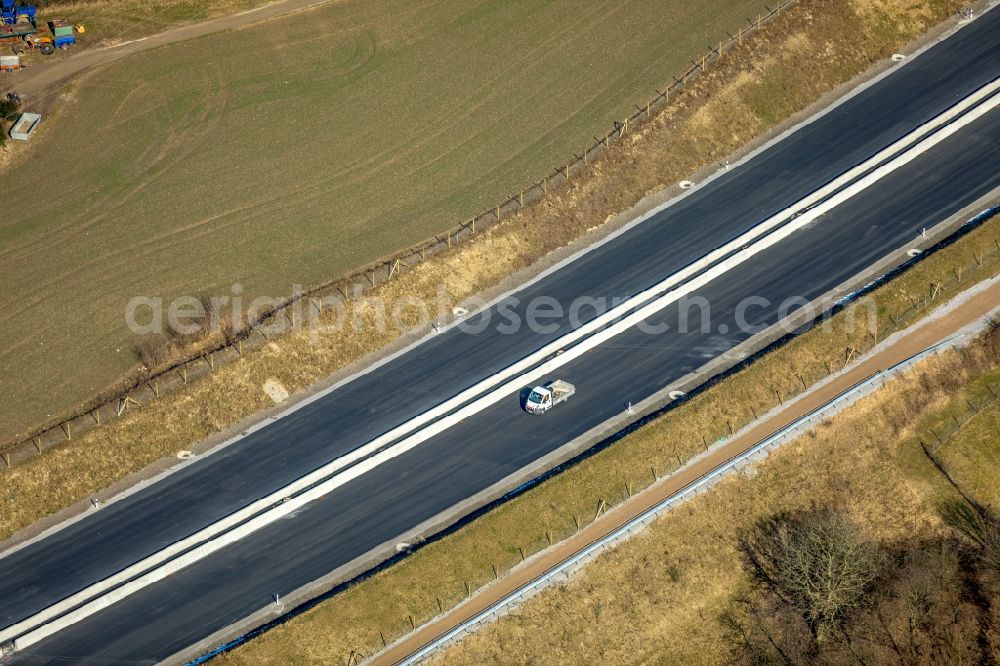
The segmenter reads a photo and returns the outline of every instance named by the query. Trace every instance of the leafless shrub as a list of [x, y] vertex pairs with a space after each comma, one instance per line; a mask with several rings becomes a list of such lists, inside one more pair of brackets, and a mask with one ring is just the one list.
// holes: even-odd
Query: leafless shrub
[[821, 643], [830, 631], [850, 612], [860, 606], [865, 594], [877, 579], [885, 558], [878, 546], [859, 537], [857, 529], [841, 513], [826, 509], [796, 513], [785, 513], [761, 519], [738, 537], [738, 548], [746, 567], [756, 582], [764, 586], [785, 605], [796, 610], [806, 622], [813, 639]]
[[171, 339], [162, 334], [152, 334], [143, 337], [134, 344], [134, 351], [144, 366], [149, 370], [154, 370], [163, 365], [176, 353], [176, 349]]
[[[733, 661], [745, 664], [920, 664], [991, 663], [994, 606], [1000, 569], [1000, 519], [987, 508], [967, 500], [942, 504], [941, 516], [968, 545], [951, 536], [881, 546], [866, 539], [858, 527], [834, 510], [824, 509], [779, 514], [760, 519], [738, 536], [737, 546], [752, 585], [734, 598], [719, 618], [728, 640]], [[981, 574], [988, 572], [992, 587]]]

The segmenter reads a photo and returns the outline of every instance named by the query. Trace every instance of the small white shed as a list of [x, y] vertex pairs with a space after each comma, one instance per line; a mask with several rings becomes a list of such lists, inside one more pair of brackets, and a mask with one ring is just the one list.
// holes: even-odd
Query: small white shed
[[23, 140], [28, 140], [37, 128], [42, 118], [41, 114], [25, 112], [21, 115], [11, 128], [9, 134], [12, 139]]

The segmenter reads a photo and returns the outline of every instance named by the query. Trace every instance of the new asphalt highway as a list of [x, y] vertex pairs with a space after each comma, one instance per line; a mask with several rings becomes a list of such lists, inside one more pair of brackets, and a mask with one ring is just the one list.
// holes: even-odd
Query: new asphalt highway
[[[514, 394], [280, 520], [14, 655], [16, 664], [71, 660], [138, 663], [159, 661], [272, 603], [274, 594], [283, 595], [321, 577], [495, 483], [616, 415], [748, 338], [755, 331], [738, 321], [739, 303], [748, 296], [758, 297], [742, 323], [763, 326], [777, 321], [779, 306], [790, 297], [814, 299], [915, 238], [918, 234], [1000, 186], [1000, 112], [994, 110], [799, 231], [694, 292], [710, 304], [709, 324], [678, 332], [678, 305], [670, 305], [649, 320], [670, 325], [664, 333], [628, 330], [565, 365], [555, 375], [578, 385], [576, 397], [541, 418], [525, 414]], [[490, 309], [491, 324], [475, 334], [454, 327], [188, 467], [0, 559], [0, 629], [20, 621], [330, 462], [568, 333], [568, 318], [554, 319], [548, 333], [512, 325], [499, 332], [499, 307], [524, 319], [526, 305], [542, 295], [567, 306], [580, 296], [609, 300], [633, 296], [804, 197], [1000, 76], [1000, 10], [995, 9], [859, 94], [647, 220], [531, 284]]]

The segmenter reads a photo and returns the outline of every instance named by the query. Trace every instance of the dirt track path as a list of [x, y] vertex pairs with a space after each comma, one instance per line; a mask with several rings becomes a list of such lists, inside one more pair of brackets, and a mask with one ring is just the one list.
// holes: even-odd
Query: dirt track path
[[183, 41], [213, 33], [232, 29], [328, 3], [332, 0], [280, 0], [272, 3], [236, 14], [222, 16], [196, 23], [182, 25], [157, 34], [110, 46], [78, 51], [66, 59], [36, 63], [4, 81], [0, 93], [15, 89], [28, 104], [40, 102], [53, 93], [57, 92], [67, 81], [77, 75], [122, 57], [161, 46]]
[[826, 404], [840, 393], [878, 372], [889, 368], [946, 339], [967, 326], [975, 323], [1000, 307], [1000, 281], [994, 280], [989, 286], [943, 314], [935, 313], [906, 332], [891, 346], [872, 354], [819, 388], [808, 392], [779, 412], [763, 420], [718, 450], [672, 476], [665, 478], [583, 528], [572, 537], [531, 559], [527, 563], [476, 594], [465, 603], [418, 629], [373, 658], [371, 663], [379, 665], [395, 664], [453, 628], [496, 603], [515, 590], [539, 577], [560, 563], [728, 460], [739, 455], [763, 439], [781, 430], [797, 419]]

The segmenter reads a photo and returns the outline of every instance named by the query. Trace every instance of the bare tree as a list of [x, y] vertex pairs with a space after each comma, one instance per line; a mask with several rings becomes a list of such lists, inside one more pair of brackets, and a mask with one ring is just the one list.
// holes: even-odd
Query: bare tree
[[745, 564], [756, 581], [765, 586], [787, 606], [795, 609], [805, 621], [814, 640], [822, 643], [830, 630], [849, 612], [859, 607], [866, 591], [876, 581], [885, 558], [878, 546], [859, 537], [857, 530], [842, 513], [826, 509], [794, 513], [785, 513], [761, 519], [739, 536], [738, 547]]
[[[747, 591], [735, 597], [720, 618], [730, 644], [733, 661], [744, 664], [846, 664], [883, 665], [992, 664], [989, 621], [990, 607], [967, 565], [966, 550], [953, 538], [906, 542], [884, 547], [871, 542], [843, 515], [829, 510], [782, 514], [761, 519], [739, 536], [738, 547], [752, 583]], [[969, 530], [981, 535], [979, 513], [959, 512]]]

